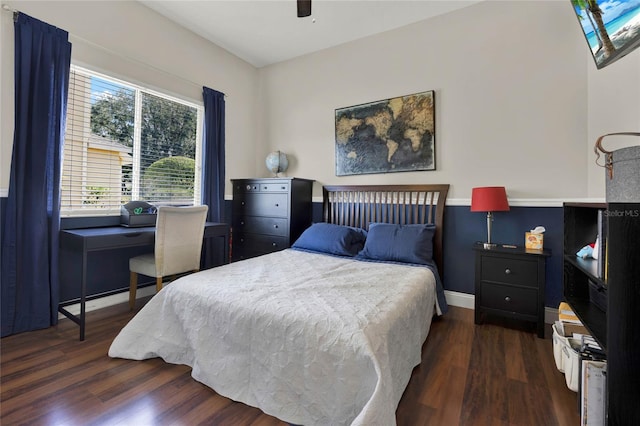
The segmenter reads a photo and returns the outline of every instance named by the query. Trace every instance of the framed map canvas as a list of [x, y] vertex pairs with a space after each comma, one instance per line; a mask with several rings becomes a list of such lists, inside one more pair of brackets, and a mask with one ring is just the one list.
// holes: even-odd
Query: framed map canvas
[[335, 110], [335, 138], [336, 176], [409, 171], [435, 170], [435, 95], [434, 90], [415, 94], [348, 107]]

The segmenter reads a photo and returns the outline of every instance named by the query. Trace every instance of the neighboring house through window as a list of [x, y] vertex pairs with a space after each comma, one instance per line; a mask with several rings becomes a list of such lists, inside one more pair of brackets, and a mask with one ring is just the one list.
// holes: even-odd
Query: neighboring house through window
[[191, 205], [200, 203], [202, 105], [198, 105], [77, 67], [72, 65], [70, 77], [62, 179], [62, 216], [75, 216], [118, 215], [121, 205], [133, 200], [143, 200], [155, 205]]

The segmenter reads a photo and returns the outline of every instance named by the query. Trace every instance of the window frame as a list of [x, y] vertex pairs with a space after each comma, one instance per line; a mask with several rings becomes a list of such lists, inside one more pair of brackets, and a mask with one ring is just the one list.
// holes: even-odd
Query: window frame
[[[196, 102], [158, 91], [143, 85], [127, 81], [72, 63], [71, 72], [90, 78], [94, 77], [134, 91], [135, 95], [134, 114], [134, 126], [132, 152], [133, 161], [132, 176], [131, 201], [140, 201], [141, 170], [140, 172], [142, 136], [142, 101], [143, 93], [196, 109], [195, 161], [193, 205], [202, 205], [203, 150], [204, 102]], [[65, 193], [62, 193], [60, 210], [61, 218], [119, 216], [122, 203], [118, 207], [112, 206], [105, 208], [94, 208], [84, 205], [80, 208], [78, 205], [64, 206]], [[87, 169], [87, 161], [86, 154], [81, 162], [83, 169]], [[67, 116], [65, 126], [65, 143], [67, 139], [66, 129], [69, 123], [69, 116]], [[86, 196], [86, 188], [83, 184], [83, 201]], [[63, 171], [65, 158], [63, 150]], [[92, 105], [91, 94], [88, 102]], [[163, 203], [160, 205], [171, 205], [171, 203]], [[68, 103], [73, 99], [70, 94]], [[61, 175], [61, 192], [63, 188]]]

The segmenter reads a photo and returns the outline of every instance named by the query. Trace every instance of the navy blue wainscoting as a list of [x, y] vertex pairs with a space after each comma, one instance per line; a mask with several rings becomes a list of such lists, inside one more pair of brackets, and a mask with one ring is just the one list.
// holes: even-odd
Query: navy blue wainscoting
[[[563, 273], [562, 268], [563, 212], [561, 207], [511, 207], [510, 212], [498, 212], [494, 214], [493, 239], [496, 243], [523, 245], [525, 232], [539, 225], [545, 226], [544, 246], [552, 251], [552, 256], [547, 259], [546, 290], [546, 306], [556, 308], [562, 299], [562, 287]], [[474, 253], [471, 247], [477, 241], [486, 241], [486, 214], [471, 212], [469, 206], [447, 206], [445, 213], [444, 249], [445, 253], [444, 274], [444, 286], [446, 290], [470, 294], [474, 294]], [[125, 285], [128, 281], [128, 268], [123, 267], [122, 276], [115, 277], [104, 274], [111, 282], [117, 282]], [[313, 222], [322, 222], [322, 203], [313, 202]], [[91, 226], [85, 223], [70, 223], [81, 221], [76, 220], [63, 220], [63, 228]], [[225, 205], [225, 222], [231, 222], [231, 200], [226, 200]], [[4, 217], [6, 198], [0, 197], [0, 217]], [[110, 225], [113, 223], [103, 223], [98, 226]], [[119, 217], [111, 220], [118, 221]]]
[[[525, 233], [539, 225], [546, 227], [544, 238], [544, 248], [552, 250], [552, 256], [546, 260], [546, 283], [545, 306], [556, 308], [562, 299], [562, 282], [563, 278], [562, 261], [563, 229], [563, 212], [561, 207], [511, 207], [511, 211], [494, 213], [492, 241], [496, 243], [523, 246]], [[474, 294], [475, 265], [474, 252], [471, 248], [475, 242], [485, 242], [487, 237], [486, 213], [471, 212], [469, 206], [447, 206], [445, 213], [444, 254], [444, 286], [446, 290]]]
[[2, 252], [1, 244], [3, 230], [4, 226], [4, 220], [6, 212], [7, 198], [7, 197], [2, 196], [4, 197], [0, 197], [0, 256]]

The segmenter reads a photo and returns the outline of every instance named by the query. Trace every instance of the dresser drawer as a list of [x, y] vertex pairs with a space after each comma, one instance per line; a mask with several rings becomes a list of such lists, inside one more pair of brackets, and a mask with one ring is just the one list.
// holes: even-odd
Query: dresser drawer
[[288, 204], [289, 196], [285, 193], [246, 193], [234, 198], [232, 206], [234, 216], [235, 215], [269, 216], [288, 217]]
[[288, 234], [288, 218], [249, 216], [234, 216], [232, 220], [232, 225], [235, 232], [242, 233], [251, 233], [281, 236], [286, 237]]
[[240, 260], [250, 258], [284, 249], [289, 247], [287, 238], [283, 237], [273, 236], [237, 233], [233, 235], [233, 260]]
[[234, 183], [233, 194], [234, 198], [239, 195], [245, 193], [260, 192], [260, 185], [255, 182], [247, 182], [239, 181]]
[[289, 190], [289, 183], [287, 182], [283, 182], [281, 183], [264, 183], [260, 184], [260, 191], [263, 192], [288, 192]]
[[520, 314], [531, 315], [533, 316], [537, 314], [537, 299], [538, 293], [535, 289], [488, 283], [482, 282], [481, 292], [482, 298], [481, 303], [481, 307], [509, 312], [516, 312]]
[[234, 184], [233, 191], [234, 197], [241, 194], [246, 193], [250, 193], [261, 192], [265, 193], [274, 192], [289, 192], [290, 186], [290, 182], [257, 182], [235, 182]]
[[537, 267], [537, 262], [512, 258], [488, 256], [484, 255], [481, 261], [481, 274], [480, 279], [484, 281], [491, 281], [500, 283], [515, 284], [537, 288], [538, 284]]

